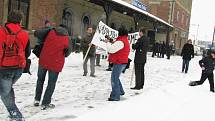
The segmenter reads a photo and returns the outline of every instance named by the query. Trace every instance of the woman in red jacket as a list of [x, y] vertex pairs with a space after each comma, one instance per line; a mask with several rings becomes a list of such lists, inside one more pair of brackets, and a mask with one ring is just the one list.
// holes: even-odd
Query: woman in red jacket
[[108, 101], [119, 101], [120, 99], [120, 95], [124, 95], [124, 91], [121, 83], [119, 77], [128, 62], [128, 57], [130, 50], [130, 45], [128, 39], [128, 31], [123, 27], [122, 26], [119, 30], [119, 35], [116, 40], [112, 43], [108, 42], [108, 40], [106, 40], [107, 44], [107, 50], [109, 54], [109, 62], [113, 63], [113, 68], [111, 76], [112, 91], [110, 95], [110, 98], [108, 98]]

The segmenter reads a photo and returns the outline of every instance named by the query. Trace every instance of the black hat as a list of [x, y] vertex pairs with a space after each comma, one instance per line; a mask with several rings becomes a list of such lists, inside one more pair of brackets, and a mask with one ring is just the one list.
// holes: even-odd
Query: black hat
[[207, 55], [215, 54], [215, 51], [213, 50], [208, 50], [207, 53]]

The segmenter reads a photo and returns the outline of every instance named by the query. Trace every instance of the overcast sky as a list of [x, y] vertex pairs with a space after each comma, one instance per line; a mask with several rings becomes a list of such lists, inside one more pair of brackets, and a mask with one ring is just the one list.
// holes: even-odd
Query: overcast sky
[[197, 29], [198, 31], [198, 33], [197, 40], [210, 41], [212, 41], [214, 28], [215, 24], [215, 0], [193, 0], [192, 10], [190, 26], [190, 31], [189, 38], [194, 39], [195, 39], [197, 34]]

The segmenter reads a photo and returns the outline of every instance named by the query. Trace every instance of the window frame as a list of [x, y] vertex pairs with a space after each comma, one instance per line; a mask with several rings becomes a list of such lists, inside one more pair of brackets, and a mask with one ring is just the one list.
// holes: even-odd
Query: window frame
[[[23, 16], [24, 14], [23, 19], [26, 19], [24, 20], [25, 22], [24, 26], [22, 22], [22, 24], [25, 29], [27, 29], [29, 25], [29, 20], [30, 8], [30, 4], [31, 0], [9, 0], [8, 7], [8, 14], [9, 14], [11, 10], [20, 10], [21, 8], [21, 2], [22, 2], [28, 5], [28, 7], [25, 15], [24, 9], [23, 11], [22, 9]], [[17, 5], [15, 9], [11, 7], [14, 7], [12, 6], [13, 4], [12, 5], [13, 2], [17, 2]]]

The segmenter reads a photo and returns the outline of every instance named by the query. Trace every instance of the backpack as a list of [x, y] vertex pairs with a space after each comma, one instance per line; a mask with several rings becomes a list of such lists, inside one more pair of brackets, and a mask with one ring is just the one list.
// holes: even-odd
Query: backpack
[[0, 28], [4, 34], [4, 36], [0, 35], [5, 38], [2, 39], [4, 40], [0, 40], [0, 68], [25, 68], [26, 64], [25, 54], [25, 50], [24, 49], [21, 41], [19, 39], [18, 41], [17, 35], [23, 30], [21, 29], [15, 33], [11, 32], [8, 28], [0, 26]]

